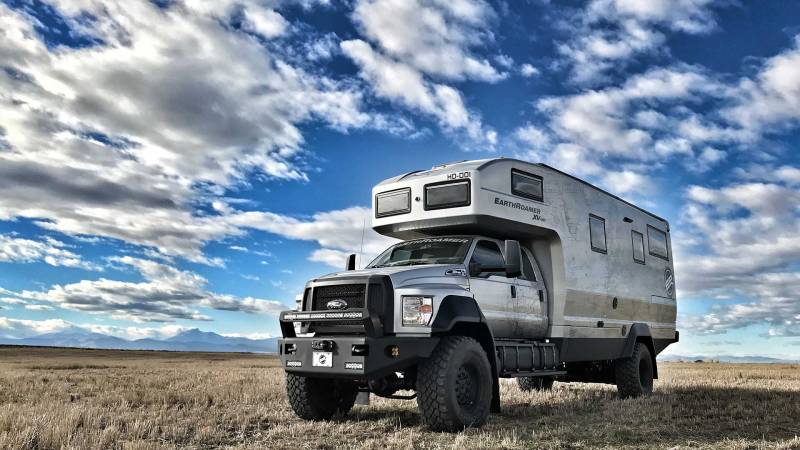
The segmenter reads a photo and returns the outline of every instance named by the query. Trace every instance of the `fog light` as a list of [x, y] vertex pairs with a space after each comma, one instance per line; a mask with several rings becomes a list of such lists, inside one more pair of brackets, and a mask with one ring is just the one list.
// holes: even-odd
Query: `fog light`
[[297, 349], [297, 348], [296, 344], [286, 344], [284, 348], [284, 354], [295, 354]]

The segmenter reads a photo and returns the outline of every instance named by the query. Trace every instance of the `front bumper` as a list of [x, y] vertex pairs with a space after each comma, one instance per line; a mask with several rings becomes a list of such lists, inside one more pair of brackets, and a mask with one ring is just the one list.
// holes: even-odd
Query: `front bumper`
[[[415, 364], [420, 360], [429, 357], [438, 343], [439, 337], [406, 337], [386, 336], [380, 337], [358, 336], [321, 336], [319, 337], [292, 337], [278, 340], [281, 363], [286, 371], [300, 375], [314, 377], [336, 377], [366, 380], [380, 378], [393, 372], [402, 370]], [[315, 365], [314, 352], [325, 353], [325, 362], [331, 367]], [[396, 347], [397, 351], [393, 355], [391, 347]], [[323, 340], [325, 349], [320, 350]], [[358, 350], [354, 352], [355, 345]]]

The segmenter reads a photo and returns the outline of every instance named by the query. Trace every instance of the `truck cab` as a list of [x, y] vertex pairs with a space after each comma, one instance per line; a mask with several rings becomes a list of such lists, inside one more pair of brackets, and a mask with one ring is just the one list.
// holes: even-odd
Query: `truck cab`
[[287, 374], [288, 397], [295, 412], [304, 419], [320, 420], [348, 412], [358, 396], [377, 395], [392, 398], [416, 398], [424, 422], [430, 429], [452, 431], [483, 424], [491, 411], [500, 410], [499, 377], [516, 377], [523, 389], [549, 389], [555, 380], [615, 383], [623, 397], [649, 394], [657, 377], [656, 354], [679, 337], [675, 327], [675, 299], [668, 222], [606, 192], [548, 166], [501, 158], [453, 163], [390, 178], [373, 188], [373, 230], [403, 240], [391, 246], [360, 270], [355, 270], [354, 257], [347, 260], [346, 270], [308, 281], [298, 309], [281, 313], [280, 357]]

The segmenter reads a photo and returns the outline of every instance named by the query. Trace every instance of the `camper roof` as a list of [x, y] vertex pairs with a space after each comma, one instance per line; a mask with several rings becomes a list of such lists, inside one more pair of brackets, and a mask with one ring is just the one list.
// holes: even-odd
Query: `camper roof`
[[580, 178], [552, 167], [543, 163], [533, 163], [513, 158], [498, 157], [500, 158], [495, 158], [476, 160], [465, 160], [442, 164], [435, 166], [428, 170], [418, 170], [410, 172], [381, 181], [377, 186], [394, 183], [399, 181], [428, 176], [443, 171], [466, 171], [475, 170], [479, 171], [493, 164], [501, 162], [513, 162], [538, 166], [542, 167], [575, 180], [597, 191], [609, 196], [634, 208], [660, 221], [667, 223], [665, 219], [649, 211], [627, 201]]

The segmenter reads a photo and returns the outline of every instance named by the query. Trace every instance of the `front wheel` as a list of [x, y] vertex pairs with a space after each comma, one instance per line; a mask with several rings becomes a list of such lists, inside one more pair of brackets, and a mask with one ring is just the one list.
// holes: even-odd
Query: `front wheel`
[[492, 397], [492, 385], [493, 381], [491, 367], [483, 349], [475, 339], [462, 336], [449, 336], [442, 339], [430, 357], [419, 365], [417, 380], [417, 400], [423, 423], [432, 430], [453, 432], [462, 430], [467, 427], [480, 427], [487, 421]]
[[614, 363], [616, 382], [619, 394], [623, 398], [637, 397], [651, 394], [653, 389], [654, 367], [650, 352], [644, 343], [638, 342], [631, 357], [618, 360]]
[[311, 378], [287, 373], [286, 383], [289, 402], [292, 408], [298, 417], [308, 420], [328, 420], [337, 414], [345, 415], [353, 407], [358, 391], [356, 384], [346, 381], [321, 378]]

